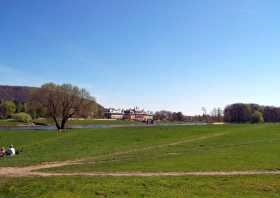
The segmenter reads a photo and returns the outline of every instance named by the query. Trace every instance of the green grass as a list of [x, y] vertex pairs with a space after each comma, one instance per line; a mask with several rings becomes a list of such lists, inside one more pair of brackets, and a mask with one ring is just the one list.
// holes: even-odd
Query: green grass
[[[119, 125], [136, 124], [142, 124], [144, 123], [134, 121], [126, 120], [115, 120], [107, 119], [109, 120], [103, 119], [105, 120], [91, 119], [86, 119], [82, 120], [69, 120], [67, 123], [67, 125]], [[41, 124], [47, 124], [52, 125], [54, 124], [53, 120], [47, 119], [38, 119], [33, 121], [36, 123]]]
[[[92, 171], [141, 171], [148, 172], [171, 171], [218, 171], [223, 170], [227, 171], [234, 170], [268, 170], [280, 168], [280, 125], [276, 124], [268, 124], [264, 125], [230, 125], [216, 126], [212, 125], [206, 126], [176, 126], [129, 128], [87, 129], [71, 129], [59, 134], [55, 131], [18, 131], [0, 132], [0, 146], [7, 146], [12, 143], [18, 148], [23, 148], [24, 152], [20, 155], [13, 158], [8, 158], [0, 159], [0, 166], [22, 166], [49, 161], [57, 161], [79, 159], [84, 158], [86, 163], [79, 165], [73, 165], [47, 170], [49, 171], [68, 172], [72, 172], [77, 170], [85, 172]], [[115, 152], [127, 152], [131, 152], [116, 155]], [[169, 145], [180, 141], [184, 141], [179, 144]]]
[[[85, 119], [83, 120], [69, 120], [67, 123], [67, 125], [127, 125], [131, 124], [144, 125], [144, 123], [140, 122], [133, 121], [127, 120], [105, 120], [89, 119]], [[11, 127], [12, 127], [25, 124], [22, 122], [18, 122], [12, 119], [0, 119], [0, 126]], [[36, 119], [32, 121], [37, 124], [51, 125], [55, 125], [54, 124], [53, 120], [47, 119]]]
[[57, 161], [81, 158], [85, 158], [122, 151], [127, 151], [136, 148], [142, 148], [147, 146], [163, 144], [177, 141], [183, 139], [197, 137], [215, 132], [217, 127], [199, 127], [191, 126], [187, 127], [179, 126], [177, 127], [152, 127], [130, 128], [119, 128], [97, 129], [78, 129], [66, 130], [65, 132], [58, 134], [57, 131], [0, 131], [0, 146], [7, 146], [11, 144], [18, 148], [23, 148], [24, 152], [20, 155], [13, 158], [8, 158], [0, 159], [0, 166], [23, 166], [48, 161]]
[[14, 121], [16, 120], [10, 119], [0, 119], [0, 126], [15, 126], [24, 124], [25, 123]]
[[[50, 171], [67, 172], [74, 172], [77, 170], [85, 172], [96, 171], [108, 171], [112, 172], [123, 171], [157, 172], [174, 171], [221, 171], [254, 170], [271, 170], [280, 169], [280, 125], [230, 125], [228, 126], [211, 126], [189, 127], [180, 127], [154, 128], [153, 134], [156, 130], [159, 134], [163, 135], [165, 130], [177, 136], [177, 141], [192, 139], [194, 140], [188, 142], [174, 145], [164, 145], [160, 147], [156, 147], [145, 150], [141, 150], [125, 154], [117, 155], [107, 155], [94, 160], [95, 164], [87, 163], [80, 165], [72, 165], [48, 170]], [[180, 133], [176, 135], [176, 130], [186, 133], [179, 138]], [[203, 139], [197, 139], [197, 137], [202, 137], [207, 136]], [[174, 142], [174, 140], [169, 139], [169, 142]], [[87, 162], [92, 162], [92, 160], [87, 160]], [[162, 129], [162, 133], [158, 132]]]
[[[234, 170], [267, 170], [280, 168], [280, 124], [264, 124], [262, 125], [219, 125], [197, 126], [164, 126], [132, 128], [86, 129], [77, 129], [67, 130], [59, 135], [54, 131], [0, 131], [0, 146], [6, 146], [12, 143], [17, 147], [25, 149], [22, 154], [11, 158], [0, 159], [0, 166], [22, 166], [49, 161], [71, 160], [81, 158], [85, 159], [86, 164], [68, 166], [52, 169], [42, 170], [55, 172], [112, 171], [139, 171], [143, 172], [148, 171], [156, 172], [161, 171], [200, 171], [223, 170], [227, 171]], [[38, 177], [18, 178], [0, 178], [0, 197], [140, 197], [247, 197], [280, 197], [280, 176], [248, 176], [220, 177], [215, 177], [97, 177], [56, 177], [42, 178]], [[115, 152], [129, 152], [120, 154]], [[95, 160], [95, 164], [88, 164]]]
[[17, 197], [26, 198], [48, 197], [49, 198], [60, 197], [75, 198], [80, 197], [84, 198], [91, 197], [120, 197], [118, 198], [133, 197], [167, 197], [165, 198], [174, 197], [181, 198], [190, 197], [194, 198], [207, 197], [223, 198], [234, 197], [238, 198], [242, 197], [251, 198], [259, 198], [268, 197], [273, 198], [280, 197], [280, 176], [249, 176], [247, 177], [157, 177], [145, 178], [141, 177], [125, 178], [101, 177], [103, 178], [77, 177], [64, 177], [42, 178], [1, 178], [0, 183], [0, 198], [13, 198]]

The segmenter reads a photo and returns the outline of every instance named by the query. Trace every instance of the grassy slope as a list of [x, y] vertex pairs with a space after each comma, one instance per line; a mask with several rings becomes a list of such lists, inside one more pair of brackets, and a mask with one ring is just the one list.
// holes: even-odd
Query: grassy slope
[[76, 197], [121, 197], [119, 198], [128, 197], [192, 197], [196, 198], [205, 197], [214, 197], [218, 198], [239, 197], [253, 198], [260, 197], [268, 197], [272, 198], [276, 197], [280, 197], [280, 191], [279, 176], [261, 176], [255, 177], [252, 176], [248, 177], [175, 177], [143, 178], [139, 177], [135, 178], [120, 178], [106, 177], [100, 178], [78, 177], [71, 177], [35, 178], [30, 178], [12, 179], [2, 178], [0, 181], [0, 198], [5, 198], [24, 197], [29, 198], [36, 197], [65, 197], [69, 198]]

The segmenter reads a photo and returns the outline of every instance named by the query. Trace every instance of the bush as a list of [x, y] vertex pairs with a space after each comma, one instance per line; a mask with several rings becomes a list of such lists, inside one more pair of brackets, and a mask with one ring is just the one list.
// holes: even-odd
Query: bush
[[10, 101], [4, 101], [0, 106], [0, 111], [1, 117], [6, 118], [10, 117], [12, 114], [16, 112], [16, 106], [14, 102]]
[[260, 123], [264, 122], [264, 119], [262, 113], [258, 111], [255, 111], [252, 115], [251, 122], [254, 123]]
[[32, 122], [32, 118], [29, 114], [22, 112], [21, 113], [17, 113], [12, 115], [12, 118], [19, 122], [29, 123]]

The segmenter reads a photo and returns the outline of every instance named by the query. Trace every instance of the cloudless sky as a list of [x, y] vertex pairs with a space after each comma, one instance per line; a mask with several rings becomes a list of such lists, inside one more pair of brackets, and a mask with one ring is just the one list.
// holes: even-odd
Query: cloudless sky
[[183, 112], [188, 115], [201, 113], [202, 105], [209, 111], [214, 107], [223, 107], [228, 104], [236, 102], [253, 102], [263, 104], [280, 106], [280, 0], [259, 1], [253, 0], [111, 0], [52, 0], [40, 1], [36, 0], [12, 1], [0, 0], [0, 84], [38, 86], [46, 82], [71, 83], [88, 89], [98, 102], [107, 107], [129, 107], [138, 106], [152, 111], [164, 109]]

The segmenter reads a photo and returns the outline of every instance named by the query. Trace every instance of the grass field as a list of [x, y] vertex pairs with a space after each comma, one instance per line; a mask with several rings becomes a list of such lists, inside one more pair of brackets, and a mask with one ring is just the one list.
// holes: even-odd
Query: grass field
[[188, 127], [179, 126], [175, 127], [152, 127], [130, 128], [119, 128], [97, 129], [76, 129], [66, 130], [62, 133], [57, 133], [57, 131], [7, 131], [9, 132], [0, 131], [0, 145], [7, 146], [10, 144], [14, 144], [17, 148], [23, 148], [24, 152], [20, 155], [13, 158], [9, 158], [1, 159], [1, 166], [21, 166], [39, 163], [45, 161], [51, 161], [66, 160], [80, 158], [89, 158], [103, 155], [123, 151], [139, 148], [143, 148], [149, 146], [158, 145], [175, 142], [181, 140], [200, 136], [213, 133], [216, 127], [200, 127], [190, 126]]
[[[91, 119], [86, 119], [82, 120], [69, 120], [67, 123], [67, 125], [127, 125], [131, 124], [144, 125], [144, 123], [134, 121], [124, 120], [109, 120], [103, 119], [105, 120]], [[18, 122], [12, 119], [0, 119], [0, 126], [10, 126], [14, 127], [15, 126], [19, 126], [24, 124], [26, 124], [22, 122]], [[54, 123], [52, 120], [46, 119], [34, 119], [33, 122], [40, 125], [54, 125]]]
[[8, 119], [0, 119], [0, 126], [16, 126], [22, 124], [23, 124], [23, 123], [15, 121], [16, 120]]
[[[133, 121], [127, 120], [119, 120], [103, 119], [97, 120], [99, 119], [85, 119], [83, 120], [76, 119], [72, 120], [69, 120], [67, 123], [67, 125], [118, 125], [135, 124], [143, 124], [140, 122]], [[33, 121], [40, 124], [48, 124], [50, 125], [54, 124], [53, 120], [45, 119], [38, 119]]]
[[[143, 139], [143, 145], [154, 145], [147, 149], [115, 155], [110, 155], [102, 156], [97, 159], [92, 160], [88, 159], [85, 164], [67, 166], [55, 169], [55, 171], [70, 172], [77, 170], [86, 172], [95, 171], [108, 171], [112, 172], [121, 171], [161, 172], [174, 171], [230, 171], [253, 170], [274, 170], [280, 168], [280, 130], [278, 125], [251, 125], [247, 126], [233, 126], [181, 127], [153, 128], [144, 130], [151, 132], [147, 136], [157, 133], [158, 140], [152, 144]], [[165, 137], [167, 141], [163, 142], [161, 137]]]
[[263, 197], [275, 198], [280, 196], [280, 184], [279, 186], [280, 176], [248, 176], [244, 177], [169, 177], [143, 178], [139, 177], [129, 178], [120, 178], [104, 177], [100, 178], [80, 177], [63, 177], [41, 178], [25, 178], [17, 179], [18, 178], [5, 179], [1, 178], [0, 183], [0, 198], [13, 198], [17, 197], [24, 198], [33, 198], [42, 197], [55, 198], [60, 197], [71, 198], [75, 198], [79, 197], [84, 198], [98, 197], [102, 198], [107, 197], [129, 198], [134, 197], [150, 197], [154, 198], [158, 197], [171, 198], [175, 197], [180, 198], [190, 197], [193, 198], [210, 197], [217, 198], [238, 198], [242, 197], [251, 198], [265, 198]]
[[[261, 125], [228, 125], [188, 126], [163, 126], [132, 128], [82, 129], [67, 130], [60, 134], [54, 131], [0, 131], [0, 146], [6, 146], [12, 143], [17, 147], [24, 149], [22, 154], [11, 158], [0, 159], [0, 167], [15, 166], [23, 166], [47, 162], [68, 160], [83, 159], [83, 164], [66, 166], [41, 170], [48, 172], [172, 172], [207, 171], [280, 170], [280, 124], [263, 124]], [[19, 194], [29, 197], [37, 197], [46, 193], [46, 197], [90, 197], [94, 195], [98, 197], [141, 197], [145, 196], [154, 197], [184, 197], [188, 196], [195, 197], [280, 197], [280, 176], [264, 176], [204, 177], [131, 177], [127, 178], [103, 177], [99, 178], [81, 177], [20, 178], [3, 178], [0, 182], [0, 197], [14, 197]]]

